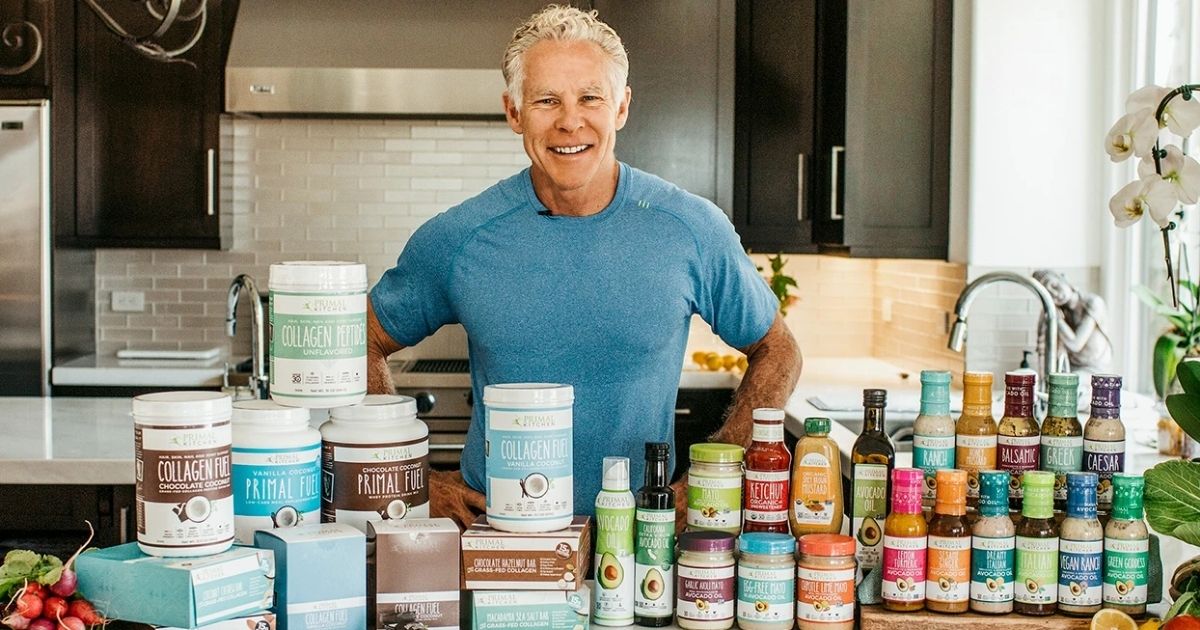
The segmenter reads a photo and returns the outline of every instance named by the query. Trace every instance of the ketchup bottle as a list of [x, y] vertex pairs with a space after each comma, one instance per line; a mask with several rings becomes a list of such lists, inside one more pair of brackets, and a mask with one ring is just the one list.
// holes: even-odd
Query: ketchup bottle
[[763, 532], [790, 533], [788, 514], [788, 505], [790, 494], [791, 455], [784, 444], [784, 411], [776, 408], [759, 408], [752, 411], [753, 427], [752, 442], [745, 455], [744, 506], [743, 532]]

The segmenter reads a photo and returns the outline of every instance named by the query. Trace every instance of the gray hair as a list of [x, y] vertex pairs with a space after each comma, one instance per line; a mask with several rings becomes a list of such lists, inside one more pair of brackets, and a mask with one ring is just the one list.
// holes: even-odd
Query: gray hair
[[585, 12], [575, 7], [550, 4], [527, 20], [516, 29], [504, 53], [502, 67], [507, 93], [519, 112], [523, 97], [523, 82], [525, 77], [524, 54], [538, 42], [544, 41], [575, 42], [590, 42], [597, 45], [610, 59], [609, 78], [615, 100], [621, 100], [627, 80], [629, 63], [627, 53], [618, 35], [610, 26], [599, 20], [595, 10]]

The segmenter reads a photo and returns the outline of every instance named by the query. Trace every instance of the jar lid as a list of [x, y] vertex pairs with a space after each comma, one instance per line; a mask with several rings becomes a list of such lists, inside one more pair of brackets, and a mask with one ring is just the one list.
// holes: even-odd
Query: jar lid
[[691, 462], [718, 463], [740, 463], [743, 459], [744, 450], [741, 446], [719, 443], [696, 443], [689, 448], [689, 454]]
[[258, 424], [283, 426], [296, 425], [308, 425], [311, 420], [311, 414], [309, 408], [284, 406], [270, 400], [241, 400], [232, 403], [232, 420], [236, 425], [249, 424]]
[[785, 418], [784, 410], [776, 408], [757, 408], [752, 410], [752, 420], [756, 420], [775, 421], [782, 422]]
[[800, 553], [819, 556], [854, 556], [856, 548], [854, 538], [845, 535], [835, 534], [806, 534], [799, 539]]
[[268, 288], [272, 291], [365, 291], [367, 286], [367, 274], [365, 264], [345, 261], [286, 261], [271, 264], [269, 268]]
[[743, 533], [739, 538], [739, 548], [742, 553], [762, 555], [774, 555], [791, 554], [795, 553], [796, 543], [795, 538], [789, 534], [761, 532]]
[[176, 424], [181, 424], [193, 421], [208, 421], [228, 419], [231, 413], [231, 396], [220, 392], [204, 391], [175, 391], [153, 393], [137, 396], [132, 399], [132, 412], [135, 417]]
[[947, 385], [951, 383], [952, 378], [950, 371], [932, 370], [922, 370], [920, 374], [920, 382], [923, 384], [933, 384], [937, 385], [942, 384]]
[[830, 430], [831, 419], [823, 417], [810, 417], [805, 419], [804, 424], [804, 428], [805, 434], [828, 434]]
[[366, 395], [359, 404], [333, 408], [329, 412], [331, 418], [340, 421], [380, 422], [395, 421], [408, 421], [415, 420], [417, 412], [416, 403], [412, 397], [397, 395]]
[[682, 534], [678, 540], [681, 550], [706, 553], [715, 553], [730, 552], [734, 551], [735, 541], [733, 534], [716, 531], [695, 531]]
[[573, 403], [573, 387], [569, 385], [552, 383], [508, 383], [487, 385], [484, 389], [484, 405], [505, 404], [550, 404], [565, 405]]

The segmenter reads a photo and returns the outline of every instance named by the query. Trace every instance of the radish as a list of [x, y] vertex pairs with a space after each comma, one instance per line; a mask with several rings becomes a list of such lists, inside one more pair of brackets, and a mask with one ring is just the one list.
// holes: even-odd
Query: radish
[[77, 577], [72, 568], [74, 562], [79, 555], [87, 546], [92, 540], [94, 536], [94, 530], [89, 521], [85, 521], [89, 529], [89, 535], [87, 539], [64, 564], [60, 578], [49, 588], [53, 593], [62, 597], [69, 597], [75, 593], [77, 585]]
[[46, 588], [38, 582], [32, 581], [27, 581], [24, 587], [23, 594], [32, 594], [37, 596], [43, 600], [47, 595]]
[[67, 630], [87, 630], [87, 626], [78, 617], [68, 616], [59, 619], [60, 625]]
[[80, 619], [85, 625], [90, 626], [103, 625], [108, 622], [97, 612], [92, 604], [86, 600], [82, 599], [73, 600], [69, 605], [69, 615]]
[[42, 616], [48, 619], [53, 620], [68, 614], [68, 605], [66, 601], [60, 597], [53, 596], [46, 599], [43, 606]]
[[30, 619], [18, 614], [13, 614], [1, 620], [0, 623], [14, 630], [28, 630], [32, 623]]
[[42, 618], [31, 621], [27, 629], [28, 630], [56, 630], [55, 623], [49, 619]]
[[43, 608], [43, 602], [42, 598], [34, 594], [27, 592], [16, 600], [15, 610], [17, 614], [28, 619], [36, 619], [42, 614]]

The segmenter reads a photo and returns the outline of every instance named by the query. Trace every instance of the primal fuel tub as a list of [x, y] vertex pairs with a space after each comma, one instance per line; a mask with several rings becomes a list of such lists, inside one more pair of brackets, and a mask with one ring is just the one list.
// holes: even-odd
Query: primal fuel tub
[[355, 404], [361, 401], [366, 392], [366, 298], [367, 280], [365, 264], [330, 261], [298, 261], [271, 264], [269, 278], [270, 310], [270, 391], [272, 399], [281, 404], [295, 407], [328, 408]]
[[484, 390], [486, 444], [485, 448], [487, 515], [489, 525], [498, 530], [521, 533], [557, 531], [570, 526], [573, 516], [573, 386], [542, 383], [490, 384]]

